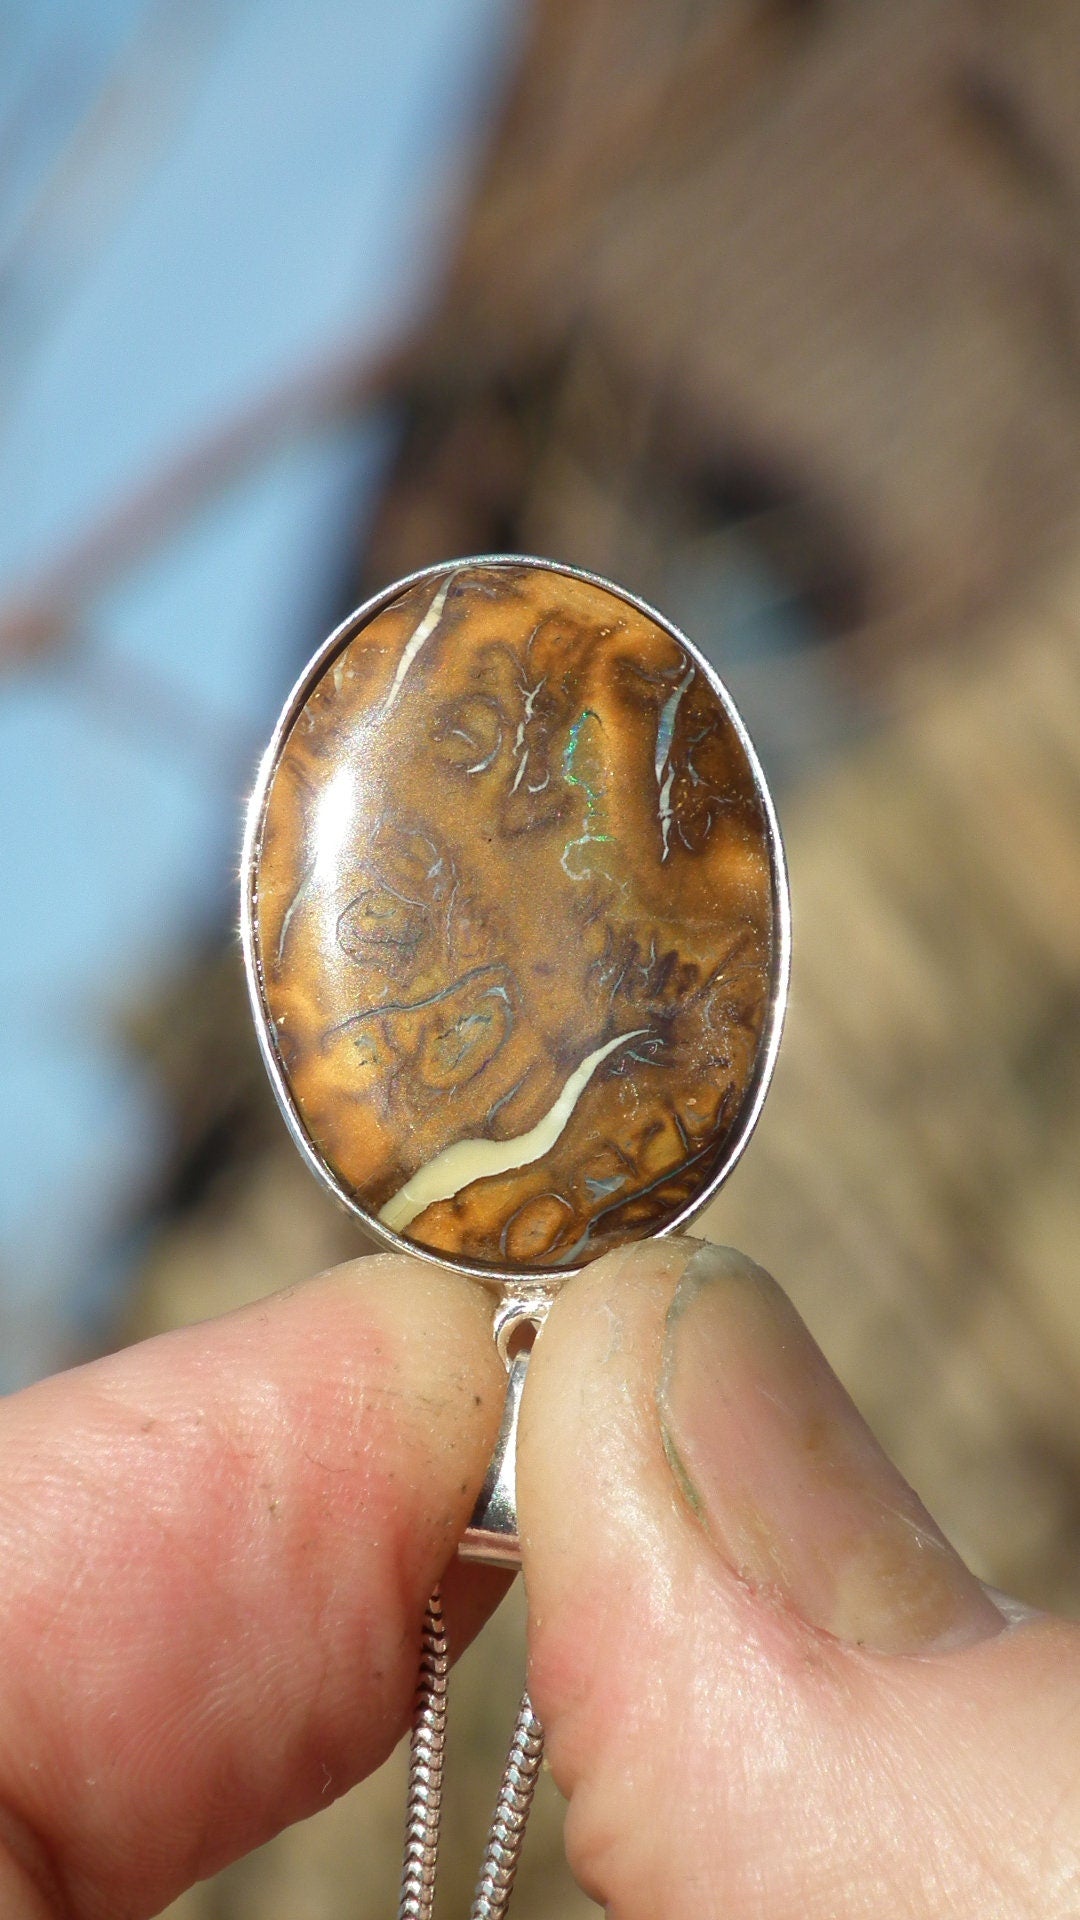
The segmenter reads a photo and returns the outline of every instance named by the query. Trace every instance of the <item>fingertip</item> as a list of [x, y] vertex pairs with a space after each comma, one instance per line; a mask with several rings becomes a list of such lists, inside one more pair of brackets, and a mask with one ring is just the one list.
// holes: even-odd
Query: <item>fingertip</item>
[[620, 1685], [618, 1665], [609, 1657], [631, 1609], [638, 1639], [655, 1647], [672, 1632], [679, 1611], [670, 1605], [672, 1588], [692, 1579], [701, 1553], [665, 1458], [655, 1404], [666, 1310], [690, 1250], [690, 1243], [661, 1239], [618, 1250], [595, 1262], [560, 1290], [534, 1348], [523, 1397], [518, 1458], [519, 1515], [529, 1612], [530, 1672], [539, 1711], [553, 1730], [555, 1753], [568, 1754], [574, 1710], [598, 1687], [610, 1712], [612, 1691]]
[[567, 1561], [577, 1558], [587, 1532], [593, 1555], [624, 1552], [628, 1500], [639, 1506], [642, 1490], [667, 1496], [671, 1486], [656, 1415], [656, 1394], [666, 1312], [690, 1250], [690, 1243], [663, 1239], [616, 1250], [575, 1276], [556, 1296], [532, 1353], [522, 1402], [518, 1470], [523, 1550], [531, 1587], [539, 1594], [564, 1575]]
[[[451, 1560], [480, 1485], [499, 1417], [504, 1374], [491, 1342], [491, 1298], [469, 1281], [416, 1262], [383, 1256], [355, 1262], [216, 1321], [180, 1330], [28, 1390], [0, 1406], [0, 1446], [6, 1466], [0, 1520], [5, 1661], [0, 1683], [0, 1793], [26, 1831], [41, 1835], [88, 1911], [156, 1911], [173, 1892], [317, 1805], [330, 1778], [337, 1793], [386, 1755], [406, 1722], [415, 1679], [419, 1624], [427, 1593]], [[471, 1633], [498, 1595], [467, 1578], [456, 1582], [460, 1635]]]

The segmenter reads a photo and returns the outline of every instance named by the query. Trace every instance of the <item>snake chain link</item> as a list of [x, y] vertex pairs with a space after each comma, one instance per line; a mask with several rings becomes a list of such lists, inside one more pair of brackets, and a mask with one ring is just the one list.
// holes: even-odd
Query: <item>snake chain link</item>
[[500, 1920], [507, 1910], [518, 1867], [526, 1825], [543, 1757], [543, 1731], [526, 1691], [522, 1697], [509, 1749], [469, 1920]]
[[437, 1588], [428, 1602], [423, 1629], [421, 1656], [411, 1734], [409, 1786], [401, 1893], [398, 1912], [399, 1920], [431, 1920], [434, 1898], [442, 1801], [449, 1661], [441, 1595]]
[[[429, 1602], [425, 1618], [411, 1739], [409, 1788], [399, 1920], [431, 1920], [434, 1902], [442, 1800], [449, 1660], [440, 1592], [436, 1590]], [[469, 1920], [502, 1920], [508, 1906], [518, 1866], [526, 1825], [543, 1756], [543, 1732], [526, 1692], [519, 1706]]]

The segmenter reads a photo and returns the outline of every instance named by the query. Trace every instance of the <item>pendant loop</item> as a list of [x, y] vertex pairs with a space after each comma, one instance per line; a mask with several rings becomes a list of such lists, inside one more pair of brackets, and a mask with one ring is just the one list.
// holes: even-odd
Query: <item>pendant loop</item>
[[496, 1345], [508, 1369], [507, 1389], [499, 1432], [477, 1503], [457, 1552], [462, 1560], [515, 1570], [522, 1565], [516, 1505], [516, 1459], [520, 1403], [532, 1346], [550, 1306], [550, 1294], [542, 1288], [510, 1289], [497, 1306], [493, 1329]]
[[521, 1557], [516, 1504], [516, 1454], [519, 1412], [529, 1355], [521, 1352], [510, 1364], [507, 1389], [501, 1425], [487, 1473], [469, 1525], [459, 1545], [458, 1554], [463, 1560], [516, 1570], [521, 1565]]

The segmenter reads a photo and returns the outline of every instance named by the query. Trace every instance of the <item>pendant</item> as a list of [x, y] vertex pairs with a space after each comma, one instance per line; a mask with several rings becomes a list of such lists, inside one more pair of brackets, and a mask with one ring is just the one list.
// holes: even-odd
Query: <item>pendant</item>
[[[461, 1554], [498, 1565], [519, 1565], [514, 1488], [516, 1420], [530, 1344], [561, 1281], [606, 1251], [637, 1238], [680, 1232], [711, 1199], [744, 1150], [763, 1103], [779, 1046], [790, 958], [790, 911], [780, 831], [759, 763], [733, 702], [710, 663], [671, 622], [619, 587], [547, 560], [492, 555], [429, 568], [389, 587], [348, 618], [318, 651], [291, 692], [261, 765], [248, 813], [242, 872], [242, 931], [248, 983], [263, 1058], [289, 1130], [306, 1161], [375, 1242], [468, 1273], [494, 1293], [493, 1331], [509, 1373], [501, 1436]], [[401, 1914], [420, 1920], [432, 1911], [445, 1712], [447, 1650], [437, 1595], [428, 1609], [417, 1704]], [[481, 1920], [505, 1911], [543, 1742], [526, 1695], [519, 1714], [472, 1915]]]

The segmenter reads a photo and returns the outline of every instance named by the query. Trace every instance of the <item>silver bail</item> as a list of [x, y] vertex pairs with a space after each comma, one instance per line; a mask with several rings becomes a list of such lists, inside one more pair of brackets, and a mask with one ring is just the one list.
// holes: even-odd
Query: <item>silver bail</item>
[[493, 1452], [469, 1526], [458, 1547], [460, 1559], [515, 1570], [522, 1566], [516, 1505], [516, 1460], [520, 1403], [531, 1351], [551, 1303], [550, 1286], [534, 1283], [516, 1284], [505, 1292], [495, 1312], [493, 1331], [496, 1347], [507, 1368], [508, 1381], [500, 1427]]
[[507, 1388], [500, 1428], [485, 1478], [469, 1525], [459, 1545], [459, 1555], [463, 1560], [513, 1569], [520, 1568], [521, 1559], [516, 1502], [516, 1454], [520, 1404], [530, 1353], [523, 1351], [510, 1361]]

